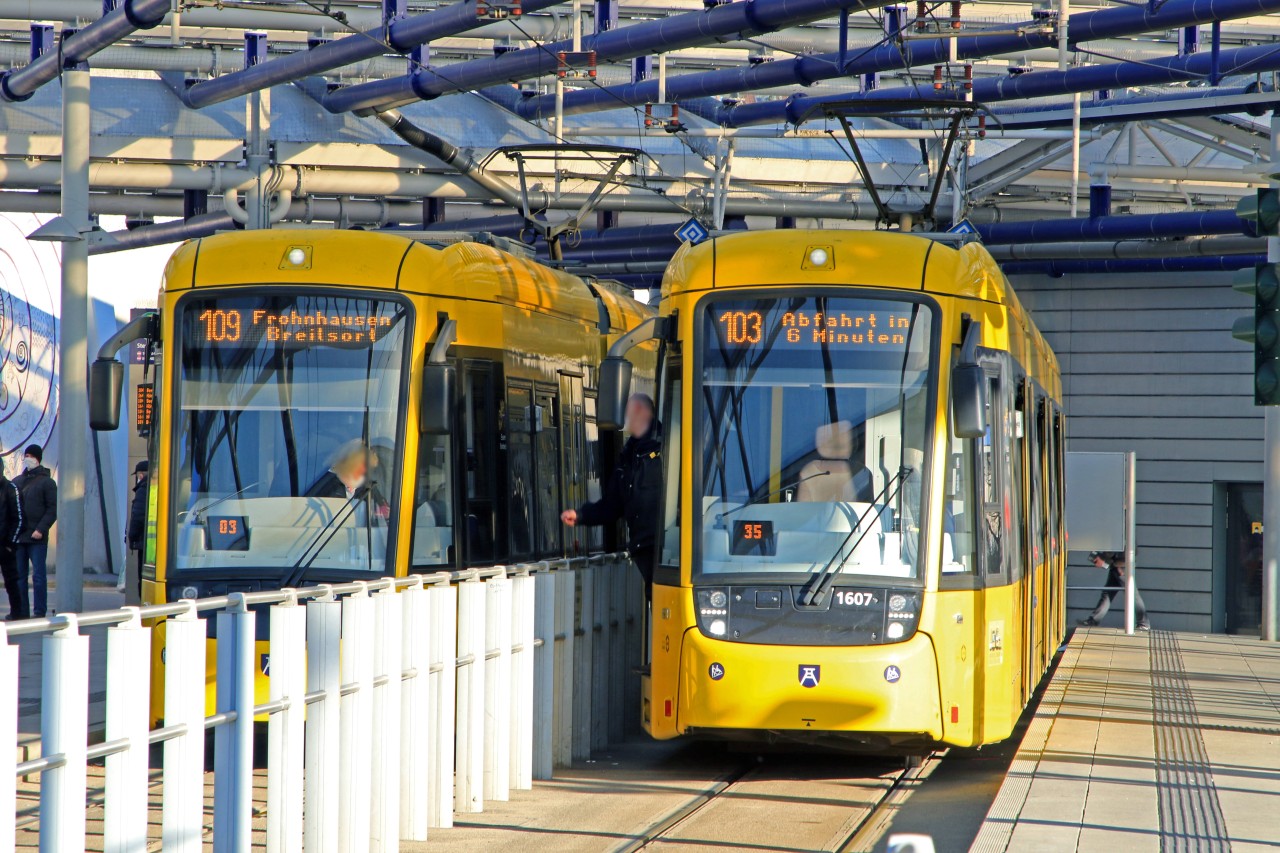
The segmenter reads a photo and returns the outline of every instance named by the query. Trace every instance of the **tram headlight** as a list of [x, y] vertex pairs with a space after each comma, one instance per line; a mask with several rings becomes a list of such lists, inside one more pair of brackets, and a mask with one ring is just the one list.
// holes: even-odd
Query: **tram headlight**
[[891, 640], [896, 639], [900, 639], [903, 635], [905, 631], [903, 623], [899, 622], [892, 622], [888, 624], [886, 631], [886, 637]]
[[717, 638], [727, 637], [728, 633], [728, 623], [730, 618], [728, 590], [721, 588], [708, 588], [695, 590], [695, 598], [698, 626], [705, 635]]

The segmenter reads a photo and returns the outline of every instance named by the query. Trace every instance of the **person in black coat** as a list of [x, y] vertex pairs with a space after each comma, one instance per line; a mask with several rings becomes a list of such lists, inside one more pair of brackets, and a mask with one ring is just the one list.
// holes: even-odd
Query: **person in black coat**
[[9, 603], [10, 611], [5, 620], [12, 621], [28, 618], [29, 614], [26, 598], [19, 583], [16, 558], [17, 538], [22, 525], [22, 511], [17, 487], [4, 476], [0, 468], [0, 571]]
[[43, 448], [33, 443], [25, 449], [23, 460], [24, 471], [12, 481], [20, 495], [22, 519], [17, 541], [17, 567], [20, 596], [25, 604], [27, 599], [28, 571], [33, 589], [33, 609], [29, 612], [36, 618], [45, 617], [47, 610], [47, 576], [46, 571], [49, 533], [57, 518], [57, 487], [48, 468], [42, 465]]
[[149, 461], [143, 460], [137, 463], [134, 473], [136, 480], [133, 490], [126, 540], [128, 546], [136, 555], [137, 574], [136, 581], [138, 594], [141, 595], [141, 579], [145, 545], [147, 505], [149, 486]]
[[627, 404], [626, 429], [630, 436], [620, 452], [617, 467], [607, 482], [601, 499], [561, 513], [562, 522], [571, 527], [578, 525], [600, 526], [622, 519], [627, 522], [628, 548], [632, 559], [644, 578], [647, 596], [652, 583], [662, 487], [661, 432], [653, 400], [646, 394], [633, 394]]

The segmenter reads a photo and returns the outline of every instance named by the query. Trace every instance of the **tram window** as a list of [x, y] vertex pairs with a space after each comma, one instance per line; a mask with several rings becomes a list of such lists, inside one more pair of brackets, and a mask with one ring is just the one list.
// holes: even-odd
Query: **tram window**
[[1042, 563], [1046, 556], [1043, 546], [1045, 525], [1044, 518], [1045, 503], [1044, 486], [1045, 442], [1042, 416], [1044, 407], [1042, 397], [1034, 410], [1034, 415], [1026, 419], [1032, 425], [1029, 432], [1031, 450], [1029, 462], [1030, 474], [1030, 539], [1029, 548], [1032, 566]]
[[1000, 448], [1006, 442], [1001, 415], [1003, 410], [1001, 383], [997, 377], [990, 377], [987, 398], [986, 434], [982, 440], [982, 457], [983, 507], [984, 521], [983, 526], [984, 552], [987, 575], [1000, 575], [1004, 569], [1004, 552], [1005, 508], [1000, 482], [1008, 478], [1004, 457]]
[[[302, 567], [311, 581], [327, 572], [388, 572], [388, 547], [397, 519], [402, 450], [396, 437], [401, 434], [405, 399], [407, 306], [395, 300], [263, 290], [259, 295], [201, 296], [184, 300], [179, 319], [179, 381], [176, 387], [177, 421], [174, 426], [173, 498], [178, 515], [172, 541], [175, 569], [276, 569], [286, 578]], [[217, 514], [244, 517], [253, 547], [248, 551], [216, 551], [209, 549], [204, 519], [215, 506]]]
[[666, 380], [661, 392], [662, 410], [661, 422], [664, 430], [664, 461], [663, 534], [660, 561], [663, 566], [678, 566], [680, 558], [680, 470], [682, 426], [683, 388], [680, 363], [672, 362], [667, 365], [665, 374]]
[[977, 494], [974, 479], [974, 441], [958, 438], [952, 433], [950, 437], [946, 480], [945, 484], [941, 568], [943, 575], [976, 573], [975, 513], [972, 505]]
[[437, 566], [452, 562], [453, 538], [452, 458], [449, 436], [423, 436], [420, 443], [414, 506], [414, 520], [412, 538], [412, 564], [415, 568]]
[[556, 394], [539, 389], [530, 417], [534, 434], [536, 474], [533, 509], [537, 525], [537, 547], [539, 555], [562, 554], [561, 533], [564, 528], [559, 518], [562, 509], [561, 492], [561, 477], [560, 435], [557, 416], [558, 402]]
[[495, 559], [497, 492], [495, 464], [498, 444], [498, 420], [495, 412], [493, 366], [485, 361], [469, 365], [465, 375], [464, 392], [464, 435], [466, 504], [464, 522], [467, 547], [465, 559], [470, 563], [492, 563]]
[[[600, 463], [602, 451], [599, 428], [596, 421], [597, 407], [597, 398], [592, 394], [587, 394], [584, 398], [585, 424], [584, 489], [586, 503], [600, 500], [602, 496], [602, 489], [600, 473]], [[597, 552], [603, 548], [604, 527], [600, 526], [580, 526], [574, 529], [585, 539], [588, 552]]]
[[1004, 470], [1009, 475], [1005, 478], [1004, 513], [1003, 518], [1008, 537], [1004, 547], [1010, 579], [1016, 579], [1021, 576], [1024, 567], [1023, 554], [1022, 526], [1019, 522], [1024, 512], [1023, 491], [1023, 479], [1025, 474], [1023, 446], [1025, 427], [1022, 415], [1023, 403], [1022, 378], [1017, 376], [1006, 388], [1005, 407], [1005, 459]]
[[508, 476], [508, 510], [509, 544], [511, 556], [531, 556], [534, 547], [535, 493], [531, 415], [532, 395], [528, 387], [510, 386], [507, 392], [506, 409]]
[[[749, 573], [808, 575], [830, 564], [843, 574], [901, 578], [917, 578], [923, 480], [930, 468], [925, 441], [933, 411], [928, 404], [931, 368], [937, 356], [931, 349], [933, 312], [925, 304], [868, 297], [797, 296], [711, 301], [699, 325], [703, 358], [697, 395], [700, 446], [692, 452], [700, 474], [698, 574]], [[775, 535], [771, 547], [749, 555], [734, 554], [730, 540], [734, 522], [770, 522]]]

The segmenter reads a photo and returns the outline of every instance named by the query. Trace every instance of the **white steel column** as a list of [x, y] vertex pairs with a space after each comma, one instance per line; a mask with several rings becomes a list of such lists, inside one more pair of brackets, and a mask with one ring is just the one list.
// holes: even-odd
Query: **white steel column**
[[89, 637], [80, 634], [75, 614], [63, 614], [66, 624], [42, 640], [43, 662], [41, 708], [42, 749], [44, 757], [63, 756], [63, 765], [44, 772], [40, 788], [40, 853], [80, 853], [86, 849], [85, 816], [88, 699], [86, 687], [89, 671]]
[[307, 604], [306, 630], [307, 692], [323, 692], [323, 697], [307, 707], [304, 757], [304, 849], [310, 853], [335, 853], [338, 849], [339, 826], [340, 756], [332, 747], [340, 740], [341, 634], [342, 604], [328, 593]]
[[129, 620], [107, 629], [107, 660], [106, 741], [129, 740], [126, 751], [107, 756], [105, 761], [104, 849], [108, 853], [132, 853], [146, 848], [148, 827], [149, 709], [150, 667], [140, 664], [151, 659], [151, 629], [143, 625], [137, 607], [131, 607], [132, 615]]
[[283, 700], [288, 703], [285, 708], [271, 715], [268, 722], [267, 804], [267, 850], [271, 853], [287, 853], [302, 849], [303, 842], [304, 768], [304, 729], [305, 723], [307, 611], [294, 598], [286, 602], [272, 606], [269, 613], [269, 701]]
[[57, 611], [76, 612], [83, 609], [84, 512], [88, 438], [87, 385], [88, 353], [88, 243], [84, 236], [88, 229], [89, 171], [91, 129], [90, 74], [87, 68], [65, 69], [62, 73], [62, 108], [61, 216], [80, 233], [82, 239], [61, 243], [61, 307], [59, 349], [59, 460], [57, 578]]
[[[9, 643], [4, 625], [0, 622], [0, 742], [17, 744], [17, 738], [19, 693], [18, 688], [19, 650], [17, 646]], [[0, 844], [8, 844], [15, 837], [16, 783], [15, 769], [17, 750], [0, 749]]]
[[[1081, 136], [1081, 95], [1077, 91], [1073, 96], [1071, 163], [1070, 217], [1075, 218], [1078, 213], [1079, 176]], [[1058, 70], [1066, 72], [1069, 67], [1069, 54], [1068, 21], [1070, 10], [1070, 0], [1058, 0]]]
[[[1274, 407], [1265, 407], [1263, 526], [1263, 551], [1261, 639], [1273, 642], [1280, 641], [1280, 412]], [[1273, 169], [1280, 169], [1280, 116], [1273, 112], [1271, 122], [1271, 162]], [[1280, 238], [1269, 236], [1267, 257], [1269, 263], [1280, 263]], [[1272, 180], [1271, 186], [1280, 186], [1280, 181]]]
[[400, 836], [402, 840], [427, 841], [429, 818], [430, 753], [429, 748], [430, 612], [430, 593], [423, 586], [420, 578], [416, 578], [417, 584], [399, 593], [403, 598], [402, 664], [406, 672], [413, 675], [404, 682], [401, 695], [400, 740]]
[[206, 682], [206, 622], [196, 614], [194, 603], [188, 602], [190, 608], [163, 623], [166, 670], [164, 706], [165, 723], [169, 726], [183, 726], [182, 733], [164, 743], [163, 762], [162, 847], [166, 852], [199, 853], [203, 848]]

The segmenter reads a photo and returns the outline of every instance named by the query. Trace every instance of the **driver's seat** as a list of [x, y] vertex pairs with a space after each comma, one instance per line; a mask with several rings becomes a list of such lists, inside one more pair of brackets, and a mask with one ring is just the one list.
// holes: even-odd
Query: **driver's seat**
[[852, 467], [849, 461], [853, 448], [853, 428], [851, 422], [843, 420], [818, 427], [815, 433], [815, 447], [820, 458], [812, 460], [800, 470], [796, 500], [800, 502], [847, 502], [856, 500], [857, 494]]

